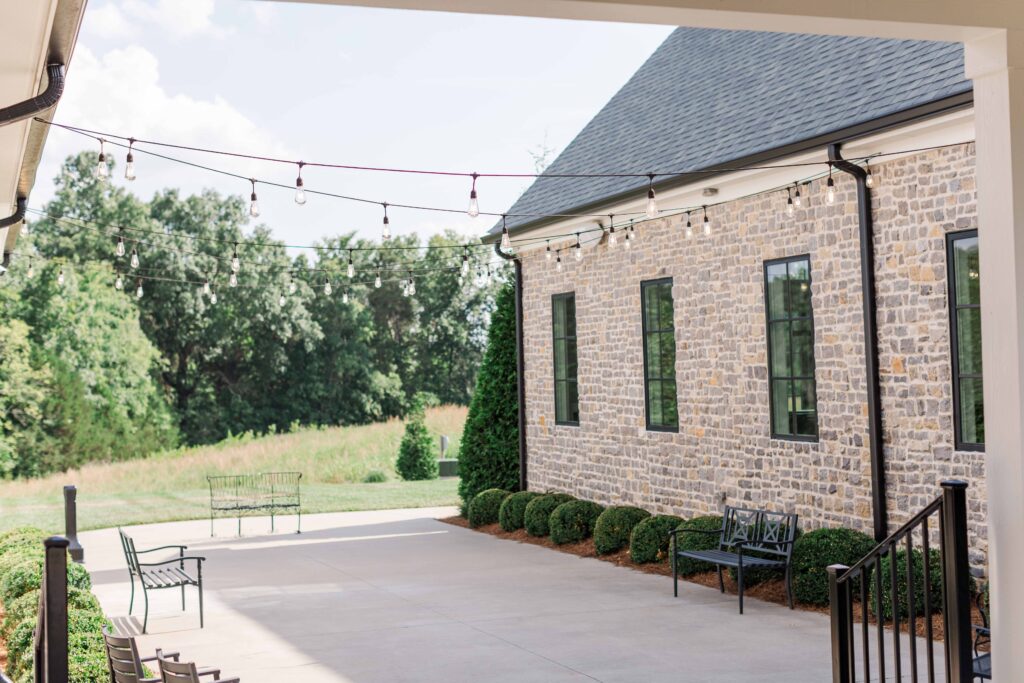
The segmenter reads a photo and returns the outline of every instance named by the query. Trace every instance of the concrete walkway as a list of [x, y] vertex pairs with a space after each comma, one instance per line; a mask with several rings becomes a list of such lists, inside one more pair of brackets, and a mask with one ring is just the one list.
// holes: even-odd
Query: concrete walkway
[[[285, 533], [293, 519], [279, 519], [277, 535], [255, 535], [270, 530], [264, 520], [246, 519], [244, 538], [209, 536], [209, 521], [169, 523], [127, 529], [140, 548], [173, 543], [188, 543], [188, 553], [205, 556], [206, 628], [199, 630], [194, 588], [187, 593], [188, 612], [180, 612], [180, 591], [151, 592], [149, 634], [139, 640], [147, 655], [156, 647], [181, 651], [185, 658], [222, 668], [225, 676], [241, 676], [243, 683], [582, 681], [680, 681], [820, 683], [831, 679], [828, 617], [748, 599], [744, 616], [737, 615], [736, 597], [683, 581], [678, 599], [672, 599], [671, 580], [447, 525], [435, 519], [455, 513], [451, 508], [426, 509], [316, 515], [303, 518], [303, 534]], [[128, 619], [129, 580], [115, 529], [81, 534], [97, 595], [120, 630], [141, 631], [141, 601], [137, 598], [134, 618]], [[219, 521], [218, 534], [234, 534], [232, 521]]]

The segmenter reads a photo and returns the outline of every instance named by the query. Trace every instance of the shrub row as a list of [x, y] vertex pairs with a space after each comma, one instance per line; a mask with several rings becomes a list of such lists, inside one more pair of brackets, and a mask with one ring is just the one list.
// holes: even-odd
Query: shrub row
[[[705, 533], [679, 533], [677, 537], [680, 549], [705, 550], [718, 548], [722, 517], [716, 515], [700, 516], [687, 520], [671, 515], [654, 515], [634, 506], [603, 506], [562, 493], [510, 492], [498, 489], [490, 489], [479, 494], [469, 502], [469, 522], [474, 527], [498, 522], [503, 530], [510, 532], [525, 528], [529, 535], [537, 537], [550, 536], [555, 544], [578, 542], [593, 536], [596, 552], [600, 555], [614, 553], [628, 546], [631, 560], [636, 563], [665, 562], [671, 559], [670, 531], [686, 529]], [[852, 565], [870, 552], [876, 544], [869, 535], [846, 528], [822, 528], [803, 534], [797, 529], [792, 558], [793, 588], [796, 601], [808, 604], [828, 606], [828, 566], [834, 564]], [[911, 557], [914, 591], [914, 612], [920, 615], [925, 611], [924, 555], [916, 549]], [[902, 618], [910, 612], [906, 576], [907, 558], [905, 549], [896, 552], [897, 572], [897, 610]], [[931, 550], [929, 566], [931, 581], [928, 599], [933, 612], [940, 612], [942, 606], [941, 561], [937, 551]], [[884, 618], [891, 619], [894, 611], [891, 590], [891, 559], [887, 556], [881, 561], [882, 589], [879, 598]], [[681, 557], [677, 562], [677, 572], [684, 576], [715, 570], [715, 565]], [[744, 574], [744, 584], [751, 586], [764, 580], [781, 577], [781, 571], [753, 570]], [[869, 586], [869, 601], [872, 614], [876, 612], [875, 583], [872, 579]], [[853, 587], [856, 595], [861, 594], [856, 582]]]
[[[29, 683], [33, 678], [33, 633], [36, 623], [44, 556], [42, 542], [45, 535], [40, 529], [22, 528], [0, 534], [0, 600], [5, 614], [0, 626], [0, 636], [5, 642], [8, 655], [7, 674], [15, 683]], [[99, 603], [91, 592], [90, 578], [83, 566], [68, 561], [69, 683], [107, 683], [109, 675], [101, 629], [109, 624], [102, 613]]]

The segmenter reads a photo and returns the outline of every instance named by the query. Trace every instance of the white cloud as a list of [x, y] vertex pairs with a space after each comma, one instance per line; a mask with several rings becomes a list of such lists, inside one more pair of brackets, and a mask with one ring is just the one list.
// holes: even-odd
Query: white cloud
[[203, 35], [220, 38], [230, 33], [230, 29], [216, 25], [213, 20], [215, 7], [214, 0], [122, 0], [118, 2], [110, 2], [95, 9], [89, 9], [86, 14], [86, 26], [101, 37], [120, 37], [138, 30], [134, 23], [147, 25], [176, 37]]
[[94, 8], [90, 8], [86, 15], [84, 23], [87, 30], [101, 38], [108, 39], [121, 38], [132, 34], [133, 27], [122, 11], [116, 4], [110, 3]]

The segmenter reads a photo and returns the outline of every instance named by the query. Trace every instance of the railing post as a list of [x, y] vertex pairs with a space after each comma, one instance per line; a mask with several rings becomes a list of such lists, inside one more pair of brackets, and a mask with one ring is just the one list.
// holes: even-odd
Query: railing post
[[61, 537], [51, 537], [44, 541], [45, 550], [44, 569], [41, 590], [39, 623], [36, 634], [35, 655], [35, 683], [66, 683], [69, 674], [68, 657], [67, 567], [67, 551], [70, 541]]
[[849, 568], [840, 564], [827, 566], [831, 620], [832, 683], [852, 683], [851, 670], [851, 652], [850, 645], [852, 620], [849, 608], [850, 600], [848, 595], [850, 588], [849, 582], [838, 582], [838, 576]]
[[63, 488], [65, 507], [65, 536], [69, 542], [68, 552], [75, 563], [84, 563], [84, 550], [77, 537], [77, 509], [76, 504], [77, 490], [74, 485], [68, 485]]
[[942, 547], [944, 576], [945, 636], [951, 683], [971, 683], [973, 675], [971, 632], [970, 575], [968, 548], [966, 495], [967, 483], [959, 480], [948, 480], [941, 483], [943, 491], [943, 530]]

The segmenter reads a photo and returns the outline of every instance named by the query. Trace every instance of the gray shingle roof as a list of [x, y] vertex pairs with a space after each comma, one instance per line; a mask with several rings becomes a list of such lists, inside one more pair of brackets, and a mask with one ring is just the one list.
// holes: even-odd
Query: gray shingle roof
[[[693, 170], [707, 168], [846, 128], [971, 90], [971, 81], [964, 79], [962, 45], [951, 43], [688, 28], [677, 28], [551, 164], [545, 173]], [[558, 179], [539, 177], [512, 206], [509, 213], [550, 214], [563, 212], [634, 189], [641, 193], [647, 182], [634, 178]], [[509, 227], [518, 227], [536, 221], [530, 218], [509, 218]]]

